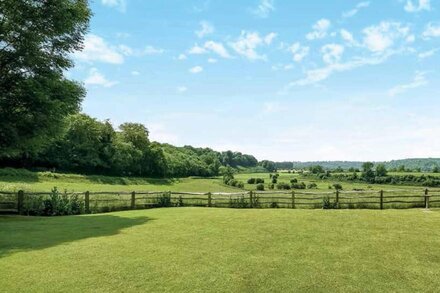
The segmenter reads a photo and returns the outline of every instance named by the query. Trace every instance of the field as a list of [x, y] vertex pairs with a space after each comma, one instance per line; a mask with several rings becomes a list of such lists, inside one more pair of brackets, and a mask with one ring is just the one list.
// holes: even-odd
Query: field
[[167, 208], [91, 215], [46, 218], [9, 216], [0, 217], [0, 287], [3, 292], [106, 292], [111, 291], [176, 292], [283, 292], [287, 291], [316, 292], [372, 292], [387, 291], [412, 292], [416, 291], [435, 292], [440, 286], [440, 230], [436, 228], [440, 220], [440, 211], [406, 210], [371, 211], [367, 210], [348, 211], [302, 210], [248, 210], [189, 208]]
[[[196, 177], [167, 179], [147, 178], [119, 177], [55, 173], [45, 172], [32, 172], [24, 170], [8, 169], [0, 169], [0, 190], [7, 191], [15, 191], [22, 190], [34, 192], [45, 192], [49, 191], [56, 186], [59, 190], [71, 192], [98, 191], [170, 191], [197, 192], [235, 192], [241, 190], [222, 183], [221, 177], [207, 178], [200, 178]], [[325, 192], [332, 191], [328, 188], [335, 183], [341, 183], [345, 191], [357, 189], [368, 190], [391, 190], [414, 191], [420, 193], [424, 190], [422, 186], [387, 185], [345, 182], [341, 182], [333, 180], [315, 180], [308, 178], [301, 178], [300, 174], [280, 173], [279, 182], [284, 182], [288, 183], [290, 179], [295, 178], [308, 184], [312, 182], [316, 183], [319, 188], [312, 190], [315, 192]], [[244, 190], [255, 190], [256, 185], [251, 185], [246, 183], [248, 179], [252, 177], [265, 179], [266, 184], [270, 182], [269, 173], [240, 173], [235, 175], [236, 179], [245, 183]], [[440, 176], [438, 173], [430, 173], [430, 175], [436, 176]], [[416, 175], [421, 173], [413, 173]]]

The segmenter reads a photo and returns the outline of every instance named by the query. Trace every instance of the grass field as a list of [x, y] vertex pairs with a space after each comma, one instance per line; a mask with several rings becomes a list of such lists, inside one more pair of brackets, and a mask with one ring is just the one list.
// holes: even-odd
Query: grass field
[[191, 208], [169, 208], [90, 215], [47, 218], [8, 216], [0, 217], [0, 287], [2, 292], [107, 292], [111, 291], [132, 292], [284, 292], [288, 291], [309, 292], [382, 292], [436, 292], [440, 286], [440, 231], [437, 227], [440, 220], [440, 210], [425, 211], [421, 210], [352, 211], [342, 210], [246, 210]]
[[[211, 178], [199, 178], [195, 177], [166, 179], [149, 178], [117, 177], [89, 175], [68, 174], [44, 172], [32, 172], [24, 170], [4, 169], [0, 169], [0, 190], [7, 191], [15, 191], [22, 190], [36, 192], [49, 192], [54, 186], [62, 191], [66, 190], [70, 192], [99, 191], [172, 191], [195, 192], [235, 192], [240, 190], [222, 183], [221, 177]], [[386, 185], [346, 182], [340, 182], [336, 180], [314, 180], [310, 178], [301, 178], [300, 174], [280, 173], [279, 182], [284, 182], [288, 183], [290, 179], [295, 178], [307, 184], [313, 182], [317, 184], [318, 188], [313, 190], [315, 192], [328, 192], [330, 187], [335, 183], [341, 183], [345, 190], [361, 189], [366, 190], [388, 190], [393, 189], [422, 192], [424, 188], [420, 186]], [[249, 190], [255, 190], [256, 185], [245, 184], [250, 177], [265, 179], [266, 184], [270, 182], [269, 173], [241, 173], [234, 175], [236, 179], [245, 183], [244, 189]]]

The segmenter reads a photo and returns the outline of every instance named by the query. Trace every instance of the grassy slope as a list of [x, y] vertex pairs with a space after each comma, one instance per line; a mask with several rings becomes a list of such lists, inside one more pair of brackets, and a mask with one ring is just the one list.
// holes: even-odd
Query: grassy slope
[[233, 192], [238, 189], [222, 184], [221, 179], [192, 178], [168, 179], [141, 178], [125, 177], [95, 176], [90, 176], [74, 174], [54, 174], [47, 172], [31, 172], [23, 170], [5, 169], [0, 169], [0, 190], [9, 191], [16, 191], [21, 189], [28, 191], [49, 191], [56, 186], [59, 190], [76, 191], [168, 191], [194, 191], [206, 192], [210, 191], [227, 192]]
[[0, 217], [0, 286], [3, 292], [38, 291], [72, 291], [91, 292], [95, 291], [154, 292], [161, 291], [190, 292], [268, 292], [303, 291], [318, 292], [339, 291], [343, 292], [358, 291], [368, 292], [393, 291], [437, 291], [440, 286], [440, 230], [436, 228], [440, 220], [440, 211], [404, 210], [369, 211], [365, 210], [350, 211], [296, 210], [245, 210], [190, 208], [170, 208], [94, 215], [46, 218]]

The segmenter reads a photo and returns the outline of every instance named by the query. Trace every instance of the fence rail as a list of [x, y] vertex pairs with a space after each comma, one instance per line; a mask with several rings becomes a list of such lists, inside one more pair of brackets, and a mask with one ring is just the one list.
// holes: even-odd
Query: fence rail
[[[104, 191], [94, 192], [81, 192], [63, 193], [67, 197], [75, 196], [76, 200], [82, 203], [82, 213], [91, 213], [121, 210], [159, 207], [182, 206], [226, 207], [235, 208], [329, 208], [329, 203], [331, 208], [349, 208], [353, 209], [360, 208], [376, 209], [399, 208], [421, 208], [440, 207], [440, 193], [437, 189], [432, 192], [426, 189], [417, 194], [414, 190], [408, 191], [403, 190], [357, 191], [344, 191], [326, 192], [298, 191], [294, 190], [284, 191], [247, 191], [231, 193], [215, 192], [153, 192], [149, 191], [129, 192], [125, 191], [117, 192], [108, 192]], [[29, 214], [29, 205], [37, 198], [43, 201], [50, 200], [51, 192], [27, 192], [21, 190], [17, 192], [0, 191], [0, 212], [7, 212]]]

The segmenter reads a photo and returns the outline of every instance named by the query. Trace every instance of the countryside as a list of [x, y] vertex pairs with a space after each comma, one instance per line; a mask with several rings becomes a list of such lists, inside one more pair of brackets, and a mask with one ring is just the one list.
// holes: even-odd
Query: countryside
[[5, 0], [0, 2], [0, 292], [437, 292], [440, 285], [440, 163], [438, 80], [440, 38], [439, 3], [431, 0], [330, 2], [315, 0], [305, 3], [280, 0], [211, 1], [57, 0]]

